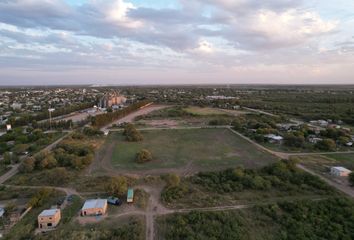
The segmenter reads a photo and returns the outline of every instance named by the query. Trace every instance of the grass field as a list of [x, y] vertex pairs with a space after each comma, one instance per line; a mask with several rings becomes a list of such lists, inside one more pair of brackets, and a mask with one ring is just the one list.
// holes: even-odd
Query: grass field
[[[117, 169], [136, 170], [145, 170], [161, 168], [180, 168], [191, 165], [199, 170], [232, 167], [242, 165], [248, 168], [252, 168], [266, 165], [276, 160], [276, 158], [265, 152], [260, 151], [248, 142], [236, 135], [227, 129], [187, 129], [183, 130], [165, 130], [141, 131], [145, 139], [141, 142], [126, 142], [121, 133], [114, 133], [109, 136], [104, 147], [100, 152], [107, 158], [111, 159], [113, 167]], [[140, 149], [147, 149], [153, 154], [154, 161], [144, 164], [135, 163], [135, 156]]]
[[185, 111], [194, 115], [225, 115], [228, 114], [220, 109], [214, 108], [210, 108], [206, 107], [204, 108], [192, 106], [184, 109]]

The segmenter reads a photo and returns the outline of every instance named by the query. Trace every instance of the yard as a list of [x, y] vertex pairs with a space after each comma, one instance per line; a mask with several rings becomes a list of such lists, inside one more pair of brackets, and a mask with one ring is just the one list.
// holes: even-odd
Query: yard
[[[160, 169], [171, 169], [177, 172], [181, 170], [192, 171], [219, 169], [238, 166], [243, 166], [249, 168], [253, 168], [266, 165], [276, 160], [273, 156], [256, 148], [248, 142], [233, 133], [227, 129], [171, 129], [169, 130], [162, 130], [142, 131], [144, 140], [140, 142], [127, 142], [121, 132], [111, 133], [106, 142], [97, 155], [96, 161], [102, 159], [105, 161], [110, 161], [111, 166], [116, 170], [126, 170], [130, 171]], [[143, 164], [139, 164], [135, 162], [136, 153], [142, 149], [147, 149], [153, 154], [153, 161]]]

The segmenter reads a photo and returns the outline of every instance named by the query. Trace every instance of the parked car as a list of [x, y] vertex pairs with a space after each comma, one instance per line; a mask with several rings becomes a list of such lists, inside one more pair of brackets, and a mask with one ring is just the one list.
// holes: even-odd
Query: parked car
[[119, 198], [111, 196], [107, 199], [108, 204], [119, 206], [123, 203], [122, 202]]

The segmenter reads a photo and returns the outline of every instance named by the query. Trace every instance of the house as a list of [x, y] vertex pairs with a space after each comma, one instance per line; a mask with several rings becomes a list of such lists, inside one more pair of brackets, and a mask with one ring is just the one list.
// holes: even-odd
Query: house
[[81, 210], [81, 216], [93, 216], [102, 215], [106, 213], [107, 209], [107, 200], [105, 199], [93, 199], [89, 200], [86, 200]]
[[347, 177], [352, 171], [349, 170], [343, 167], [337, 166], [335, 167], [331, 167], [331, 172], [330, 170], [331, 175], [341, 177]]
[[279, 123], [281, 124], [276, 124], [277, 128], [283, 131], [295, 130], [299, 129], [300, 124], [296, 123]]
[[263, 136], [267, 139], [268, 139], [269, 142], [274, 143], [281, 143], [283, 141], [283, 137], [278, 135], [272, 134], [268, 134]]
[[13, 103], [11, 106], [11, 107], [13, 110], [17, 110], [21, 109], [22, 105], [23, 104], [17, 103]]
[[134, 190], [131, 188], [129, 188], [127, 194], [127, 203], [133, 203], [134, 199]]
[[37, 105], [34, 105], [32, 108], [33, 111], [41, 111], [42, 110], [41, 106]]
[[313, 135], [311, 135], [310, 137], [309, 135], [308, 141], [311, 143], [316, 144], [324, 139], [317, 137]]
[[61, 218], [61, 213], [60, 209], [51, 209], [47, 210], [44, 210], [39, 214], [38, 219], [38, 225], [39, 229], [47, 230], [55, 228], [59, 223]]

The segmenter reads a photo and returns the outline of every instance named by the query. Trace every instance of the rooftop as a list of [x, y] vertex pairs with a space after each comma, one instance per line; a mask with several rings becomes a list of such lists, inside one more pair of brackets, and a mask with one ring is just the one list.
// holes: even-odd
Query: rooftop
[[51, 209], [47, 210], [43, 210], [40, 214], [39, 216], [42, 217], [46, 217], [55, 215], [58, 211], [61, 211], [58, 209]]
[[82, 210], [96, 208], [102, 208], [106, 205], [107, 201], [106, 199], [89, 199], [91, 200], [86, 200], [83, 207], [82, 206]]
[[339, 171], [352, 172], [350, 170], [340, 166], [337, 166], [332, 168], [335, 169]]

